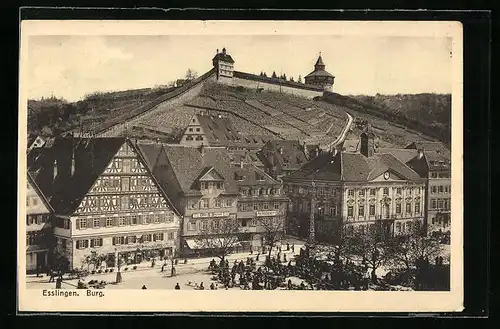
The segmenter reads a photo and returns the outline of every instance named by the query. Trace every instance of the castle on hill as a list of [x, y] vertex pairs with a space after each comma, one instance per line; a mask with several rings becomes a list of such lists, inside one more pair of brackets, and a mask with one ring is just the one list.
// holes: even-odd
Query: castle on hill
[[308, 97], [322, 96], [324, 91], [332, 91], [335, 77], [330, 73], [326, 71], [326, 67], [320, 53], [312, 72], [305, 76], [305, 83], [295, 82], [274, 76], [270, 77], [237, 71], [234, 68], [235, 61], [230, 54], [228, 54], [226, 48], [223, 48], [222, 51], [217, 50], [216, 54], [212, 60], [215, 73], [215, 78], [217, 82], [230, 85], [274, 91], [285, 92], [301, 96]]

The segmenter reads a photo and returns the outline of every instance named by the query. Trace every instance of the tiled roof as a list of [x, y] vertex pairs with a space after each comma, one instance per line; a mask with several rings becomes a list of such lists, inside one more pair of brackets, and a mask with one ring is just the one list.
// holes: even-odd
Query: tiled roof
[[375, 152], [384, 154], [382, 153], [390, 154], [397, 158], [399, 160], [404, 163], [408, 163], [411, 159], [418, 155], [418, 153], [416, 149], [411, 149], [391, 148], [377, 148]]
[[27, 175], [27, 180], [31, 186], [35, 191], [49, 211], [52, 212], [54, 211], [47, 198], [46, 197], [46, 196], [40, 188], [32, 176], [32, 175], [28, 170]]
[[332, 74], [324, 70], [316, 70], [312, 72], [305, 76], [305, 78], [316, 76], [325, 77], [335, 77]]
[[320, 55], [317, 60], [316, 65], [315, 63], [316, 67], [318, 65], [326, 66], [325, 65], [323, 62], [321, 55]]
[[430, 151], [434, 151], [450, 159], [451, 155], [450, 151], [444, 144], [440, 142], [428, 141], [416, 141], [406, 146], [406, 149], [422, 149], [425, 151], [423, 152]]
[[317, 157], [297, 171], [284, 178], [285, 179], [323, 180], [336, 181], [345, 181], [358, 182], [369, 181], [389, 170], [392, 171], [406, 179], [412, 181], [421, 181], [420, 176], [408, 166], [400, 161], [391, 154], [375, 154], [371, 157], [366, 157], [360, 153], [344, 152], [340, 152], [335, 155], [326, 152]]
[[243, 186], [266, 185], [280, 185], [280, 182], [274, 179], [263, 171], [252, 164], [246, 164], [242, 167], [244, 168], [236, 167], [233, 170], [238, 176], [242, 178], [242, 180], [237, 180], [236, 183], [239, 186]]
[[222, 61], [226, 62], [233, 63], [235, 62], [231, 56], [226, 53], [227, 54], [221, 53], [219, 53], [215, 55], [213, 59], [215, 61]]
[[199, 148], [188, 147], [177, 145], [170, 145], [164, 144], [163, 147], [167, 156], [169, 164], [175, 175], [179, 184], [180, 192], [184, 194], [200, 194], [195, 185], [196, 180], [207, 167], [213, 167], [217, 172], [223, 176], [225, 180], [226, 192], [231, 193], [236, 193], [237, 191], [231, 168], [230, 159], [225, 148], [221, 147], [204, 147], [203, 156]]
[[[55, 212], [59, 214], [69, 214], [73, 213], [99, 176], [105, 169], [108, 164], [123, 144], [126, 138], [103, 138], [83, 139], [61, 138], [55, 140], [53, 146], [49, 148], [42, 148], [40, 157], [32, 163], [28, 163], [28, 170], [32, 173], [35, 180], [41, 190], [48, 199]], [[75, 170], [73, 175], [71, 175], [71, 159], [73, 146], [74, 148], [75, 164]], [[53, 179], [54, 165], [54, 160], [57, 160], [58, 166], [56, 180]]]
[[[299, 169], [307, 162], [307, 158], [304, 152], [303, 147], [298, 141], [294, 140], [271, 140], [263, 147], [267, 150], [273, 151], [272, 152], [275, 160], [286, 170], [295, 170]], [[261, 152], [259, 155], [262, 161], [266, 162], [270, 166], [273, 160], [267, 157], [266, 157], [265, 153]], [[280, 153], [280, 149], [283, 151]]]

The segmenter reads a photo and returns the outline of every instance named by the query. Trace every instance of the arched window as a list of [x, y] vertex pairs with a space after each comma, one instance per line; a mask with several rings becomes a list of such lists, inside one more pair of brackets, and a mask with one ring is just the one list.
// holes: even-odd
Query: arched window
[[198, 141], [202, 140], [201, 141], [203, 140], [203, 136], [198, 136], [197, 135], [196, 140]]
[[186, 136], [186, 140], [190, 141], [194, 139], [193, 138], [191, 135], [187, 135], [189, 136]]

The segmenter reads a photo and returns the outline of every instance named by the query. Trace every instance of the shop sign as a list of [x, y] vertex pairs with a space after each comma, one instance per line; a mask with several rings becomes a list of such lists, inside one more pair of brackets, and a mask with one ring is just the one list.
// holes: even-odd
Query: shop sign
[[221, 217], [227, 217], [229, 216], [229, 212], [218, 212], [214, 213], [210, 212], [211, 213], [196, 213], [192, 214], [192, 217], [195, 218], [204, 218]]
[[279, 213], [276, 211], [257, 211], [256, 214], [257, 217], [270, 216], [275, 216]]

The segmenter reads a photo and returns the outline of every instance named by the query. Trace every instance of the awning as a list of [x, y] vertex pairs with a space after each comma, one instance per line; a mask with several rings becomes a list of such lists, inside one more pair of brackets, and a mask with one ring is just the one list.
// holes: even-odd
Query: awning
[[240, 242], [235, 242], [231, 243], [224, 241], [224, 238], [215, 238], [211, 239], [203, 239], [202, 241], [195, 239], [187, 239], [185, 240], [188, 247], [193, 250], [202, 249], [210, 249], [214, 248], [218, 246], [227, 246], [234, 247], [241, 246]]

